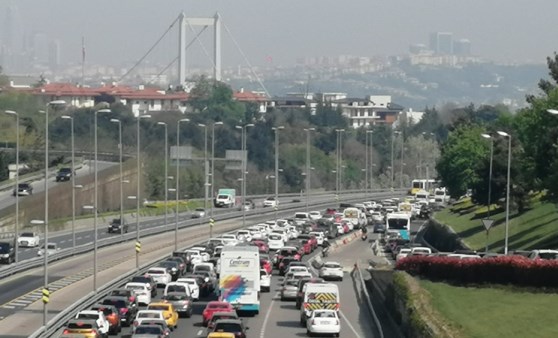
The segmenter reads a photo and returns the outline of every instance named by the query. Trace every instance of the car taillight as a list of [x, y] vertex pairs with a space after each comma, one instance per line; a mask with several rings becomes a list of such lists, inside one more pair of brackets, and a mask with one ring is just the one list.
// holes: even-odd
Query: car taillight
[[339, 321], [337, 320], [335, 320], [335, 325], [339, 325]]
[[69, 330], [65, 329], [63, 332], [63, 334], [69, 334]]
[[96, 335], [97, 335], [97, 330], [93, 329], [92, 328], [91, 333], [92, 333]]
[[126, 314], [128, 312], [128, 308], [120, 308], [120, 312], [123, 314]]
[[303, 308], [307, 308], [308, 307], [308, 303], [304, 302], [306, 303], [303, 303]]

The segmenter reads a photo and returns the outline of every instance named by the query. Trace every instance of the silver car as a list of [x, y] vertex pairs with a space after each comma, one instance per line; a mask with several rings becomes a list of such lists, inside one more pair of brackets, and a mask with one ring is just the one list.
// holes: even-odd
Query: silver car
[[174, 308], [180, 317], [184, 316], [190, 318], [192, 314], [193, 308], [193, 299], [184, 293], [180, 292], [170, 292], [162, 298], [164, 301], [172, 304]]
[[281, 289], [281, 300], [283, 301], [288, 300], [292, 300], [296, 299], [298, 291], [298, 280], [296, 279], [289, 279], [284, 281], [283, 287]]
[[337, 262], [325, 262], [321, 268], [319, 272], [319, 277], [325, 279], [323, 280], [334, 279], [342, 281], [343, 279], [343, 267]]
[[206, 216], [206, 212], [205, 209], [201, 208], [196, 208], [192, 213], [191, 218], [202, 218]]

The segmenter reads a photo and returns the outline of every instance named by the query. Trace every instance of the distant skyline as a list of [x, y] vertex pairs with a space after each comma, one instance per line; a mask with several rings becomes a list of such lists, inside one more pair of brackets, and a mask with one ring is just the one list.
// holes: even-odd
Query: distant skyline
[[[246, 64], [226, 30], [230, 31], [252, 64], [293, 65], [297, 59], [308, 57], [347, 55], [364, 56], [408, 54], [409, 45], [419, 43], [427, 45], [432, 32], [452, 32], [455, 39], [465, 38], [471, 41], [471, 53], [498, 62], [543, 63], [557, 48], [558, 25], [555, 21], [555, 15], [558, 11], [558, 1], [552, 0], [525, 1], [493, 0], [471, 0], [467, 1], [449, 0], [393, 0], [389, 1], [363, 0], [338, 1], [328, 0], [167, 0], [163, 2], [151, 0], [98, 0], [93, 2], [85, 0], [59, 0], [46, 2], [39, 0], [4, 0], [0, 5], [0, 18], [5, 19], [9, 6], [16, 6], [18, 15], [11, 34], [6, 21], [2, 26], [2, 44], [10, 43], [15, 48], [22, 48], [24, 36], [30, 39], [37, 33], [44, 34], [48, 42], [40, 40], [43, 45], [58, 40], [61, 62], [79, 64], [82, 56], [81, 39], [85, 37], [87, 63], [118, 66], [138, 60], [169, 26], [182, 10], [190, 17], [211, 17], [218, 11], [223, 19], [223, 65], [228, 68]], [[170, 62], [177, 54], [175, 27], [148, 60], [160, 63]], [[204, 51], [196, 41], [190, 50], [192, 63], [204, 67], [212, 67]], [[200, 38], [210, 56], [212, 52], [212, 29], [208, 28]], [[188, 40], [192, 39], [195, 34], [189, 33]]]

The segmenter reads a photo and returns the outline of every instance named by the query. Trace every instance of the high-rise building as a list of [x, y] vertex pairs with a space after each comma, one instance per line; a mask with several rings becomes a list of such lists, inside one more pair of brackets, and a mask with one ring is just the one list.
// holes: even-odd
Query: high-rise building
[[453, 54], [453, 33], [447, 32], [436, 32], [430, 34], [430, 42], [429, 46], [432, 51], [437, 54]]
[[471, 42], [467, 39], [459, 39], [459, 40], [453, 42], [453, 50], [455, 55], [463, 56], [467, 56], [471, 55]]
[[56, 71], [60, 66], [61, 62], [60, 40], [53, 40], [49, 45], [49, 56], [48, 60], [49, 62], [49, 66], [52, 71]]

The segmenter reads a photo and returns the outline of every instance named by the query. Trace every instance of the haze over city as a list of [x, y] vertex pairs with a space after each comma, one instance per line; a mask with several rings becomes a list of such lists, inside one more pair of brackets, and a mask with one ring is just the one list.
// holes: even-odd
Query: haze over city
[[[225, 25], [253, 64], [291, 65], [299, 58], [317, 56], [355, 55], [362, 56], [406, 54], [410, 44], [421, 43], [428, 45], [429, 34], [437, 31], [452, 32], [455, 39], [465, 38], [471, 42], [471, 53], [498, 62], [541, 63], [556, 50], [555, 45], [558, 27], [555, 22], [555, 14], [558, 10], [558, 2], [551, 0], [528, 1], [484, 0], [456, 1], [427, 0], [421, 1], [401, 0], [387, 1], [365, 0], [338, 1], [328, 0], [286, 0], [282, 1], [252, 0], [181, 1], [167, 0], [163, 2], [141, 0], [99, 1], [71, 0], [50, 1], [28, 0], [0, 2], [0, 17], [4, 23], [1, 27], [3, 45], [9, 40], [16, 47], [22, 46], [24, 37], [43, 32], [48, 41], [58, 40], [60, 44], [60, 57], [63, 64], [81, 62], [82, 53], [81, 44], [84, 36], [88, 63], [113, 65], [136, 61], [161, 36], [182, 10], [190, 17], [210, 17], [219, 11]], [[245, 62], [227, 32], [223, 32], [223, 67], [235, 66]], [[172, 30], [152, 58], [163, 63], [176, 56], [176, 29]], [[9, 7], [15, 10], [13, 32], [6, 29], [6, 18]], [[210, 30], [201, 37], [211, 54]], [[203, 62], [205, 55], [198, 48], [191, 57]], [[202, 66], [211, 67], [208, 62]]]

